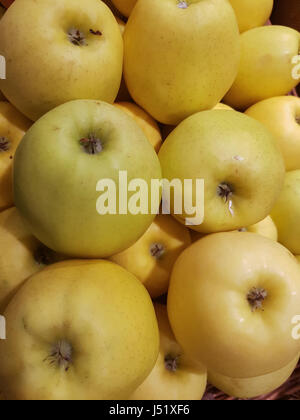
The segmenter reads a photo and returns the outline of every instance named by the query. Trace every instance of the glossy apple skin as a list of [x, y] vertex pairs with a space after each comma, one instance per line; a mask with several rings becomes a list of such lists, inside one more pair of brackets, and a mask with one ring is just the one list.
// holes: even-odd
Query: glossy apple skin
[[180, 8], [177, 0], [144, 0], [137, 3], [127, 23], [124, 36], [124, 73], [127, 86], [131, 95], [136, 102], [159, 122], [169, 125], [176, 125], [190, 115], [198, 111], [213, 108], [222, 98], [232, 84], [236, 76], [239, 62], [239, 33], [235, 16], [233, 10], [227, 1], [219, 0], [204, 0], [190, 2], [188, 8], [184, 9]]
[[[138, 240], [145, 233], [157, 214], [151, 214], [151, 179], [161, 179], [160, 164], [156, 153], [142, 131], [132, 118], [112, 105], [103, 102], [86, 100], [69, 102], [51, 111], [34, 124], [22, 141], [16, 154], [14, 169], [14, 185], [16, 205], [29, 225], [31, 230], [39, 240], [53, 250], [72, 257], [93, 258], [109, 257], [126, 249]], [[148, 184], [148, 214], [119, 214], [118, 198], [115, 214], [100, 215], [97, 210], [97, 202], [103, 193], [96, 190], [99, 180], [108, 179], [115, 181], [117, 198], [119, 195], [119, 176], [119, 171], [127, 171], [128, 183], [133, 179], [143, 179]], [[93, 155], [86, 153], [79, 141], [93, 134], [99, 137], [103, 148], [99, 154]], [[135, 193], [129, 192], [127, 202]]]
[[[207, 366], [208, 370], [227, 376], [237, 378], [247, 378], [261, 376], [281, 369], [300, 353], [300, 340], [295, 340], [292, 335], [293, 328], [292, 319], [299, 314], [300, 300], [300, 267], [293, 255], [281, 245], [274, 241], [252, 233], [231, 232], [210, 235], [196, 242], [184, 251], [175, 264], [171, 278], [168, 297], [168, 313], [171, 325], [177, 340], [189, 356]], [[248, 297], [253, 288], [262, 288], [268, 293], [262, 304], [261, 309], [252, 307]]]
[[[280, 151], [273, 137], [262, 124], [249, 117], [235, 111], [221, 110], [212, 110], [195, 114], [184, 121], [172, 131], [160, 150], [159, 155], [164, 178], [172, 180], [177, 178], [181, 180], [188, 179], [194, 180], [193, 195], [193, 203], [196, 203], [196, 196], [195, 179], [204, 179], [205, 209], [203, 224], [188, 226], [192, 229], [204, 233], [209, 233], [234, 230], [257, 223], [269, 215], [275, 203], [283, 185], [285, 171], [284, 164]], [[219, 195], [218, 188], [224, 183], [230, 185], [232, 192], [230, 201]], [[186, 214], [178, 215], [178, 220], [185, 224]], [[174, 192], [171, 199], [172, 212], [174, 213]]]
[[4, 312], [6, 306], [22, 285], [28, 278], [49, 264], [62, 260], [63, 258], [47, 248], [34, 238], [25, 224], [17, 209], [14, 207], [0, 213], [0, 315]]
[[274, 208], [272, 211], [272, 217], [278, 229], [278, 240], [294, 254], [296, 255], [300, 255], [300, 227], [299, 223], [300, 211], [300, 170], [288, 172], [286, 175], [284, 187]]
[[[45, 0], [36, 2], [35, 0], [19, 0], [9, 8], [0, 22], [0, 54], [6, 57], [8, 78], [0, 81], [0, 88], [7, 99], [26, 116], [34, 121], [50, 110], [63, 103], [77, 99], [97, 99], [112, 103], [115, 99], [119, 90], [122, 72], [123, 52], [123, 42], [119, 27], [114, 16], [107, 6], [102, 1], [94, 0], [87, 0], [83, 3], [66, 0]], [[73, 29], [79, 29], [86, 39], [85, 46], [72, 43], [68, 33]]]
[[256, 119], [266, 126], [276, 139], [282, 152], [285, 162], [286, 170], [289, 171], [300, 169], [300, 144], [299, 140], [300, 136], [300, 98], [292, 96], [282, 96], [272, 98], [259, 102], [251, 107], [246, 112], [246, 114]]
[[158, 125], [156, 121], [148, 114], [141, 108], [135, 104], [130, 102], [119, 102], [114, 105], [132, 117], [141, 128], [152, 146], [153, 146], [156, 152], [158, 152], [162, 144], [162, 138], [160, 130]]
[[[155, 366], [150, 374], [147, 378], [137, 389], [133, 394], [130, 399], [135, 400], [201, 400], [205, 392], [207, 381], [207, 373], [206, 368], [198, 366], [197, 364], [187, 357], [177, 342], [171, 329], [168, 318], [166, 306], [159, 304], [155, 304], [155, 308], [160, 334], [160, 349], [158, 358]], [[166, 368], [166, 358], [170, 356], [178, 362], [177, 368], [173, 371]]]
[[263, 26], [269, 18], [271, 14], [273, 6], [273, 0], [229, 0], [236, 14], [239, 26], [240, 32], [244, 32], [255, 27]]
[[[1, 340], [0, 345], [0, 386], [7, 399], [20, 400], [81, 400], [126, 399], [145, 379], [151, 371], [157, 359], [159, 344], [159, 334], [154, 310], [150, 297], [139, 281], [127, 271], [108, 261], [88, 261], [74, 260], [53, 265], [30, 278], [10, 303], [5, 312], [9, 340]], [[67, 342], [71, 349], [68, 366], [59, 364], [51, 355], [56, 344], [62, 341]]]
[[238, 74], [236, 79], [229, 91], [225, 96], [224, 102], [236, 109], [244, 110], [258, 102], [271, 97], [286, 95], [296, 87], [299, 82], [293, 75], [293, 71], [295, 64], [292, 63], [293, 58], [299, 55], [300, 34], [292, 28], [272, 25], [252, 29], [241, 34], [241, 59]]
[[[167, 293], [170, 276], [173, 266], [182, 251], [191, 244], [191, 239], [189, 231], [186, 227], [174, 220], [172, 216], [168, 215], [158, 215], [147, 231], [133, 246], [119, 254], [112, 256], [111, 260], [120, 265], [132, 273], [142, 282], [149, 292], [153, 299]], [[155, 255], [151, 253], [151, 249], [156, 245], [163, 248], [162, 254]]]
[[244, 399], [253, 398], [270, 393], [278, 388], [286, 382], [292, 374], [296, 367], [299, 360], [299, 355], [287, 365], [279, 370], [259, 377], [239, 379], [237, 378], [230, 378], [214, 372], [209, 372], [208, 377], [209, 382], [216, 387], [232, 397]]

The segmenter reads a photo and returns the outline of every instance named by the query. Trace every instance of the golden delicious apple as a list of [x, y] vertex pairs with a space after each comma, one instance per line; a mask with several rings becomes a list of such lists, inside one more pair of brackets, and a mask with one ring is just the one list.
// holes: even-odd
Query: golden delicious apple
[[[161, 170], [159, 160], [155, 151], [136, 122], [124, 112], [109, 104], [103, 102], [90, 100], [77, 100], [62, 105], [49, 112], [33, 125], [20, 144], [15, 157], [14, 172], [14, 191], [16, 205], [29, 225], [32, 232], [39, 240], [53, 250], [72, 257], [89, 258], [109, 257], [126, 249], [135, 243], [146, 231], [154, 219], [159, 209], [159, 198], [156, 206], [152, 208], [151, 197], [151, 179], [161, 180]], [[144, 207], [139, 199], [139, 186], [135, 187], [136, 179], [143, 181], [146, 191], [144, 197], [147, 201]]]
[[26, 279], [46, 266], [62, 259], [60, 256], [46, 247], [33, 237], [26, 226], [17, 209], [14, 207], [0, 213], [0, 314], [2, 314], [8, 303]]
[[228, 232], [210, 235], [196, 242], [184, 251], [175, 264], [171, 278], [168, 297], [168, 312], [171, 325], [177, 340], [189, 356], [207, 366], [208, 370], [233, 378], [248, 378], [260, 376], [279, 370], [285, 366], [300, 353], [300, 341], [293, 338], [293, 318], [299, 314], [300, 302], [300, 267], [293, 255], [279, 243], [259, 235], [251, 233]]
[[140, 279], [149, 292], [153, 299], [167, 292], [168, 288], [170, 275], [174, 264], [176, 260], [184, 249], [191, 244], [191, 238], [188, 229], [168, 215], [158, 215], [147, 231], [133, 246], [119, 254], [111, 257], [111, 260], [122, 266]]
[[229, 0], [235, 12], [238, 21], [239, 27], [241, 33], [256, 27], [262, 26], [266, 23], [269, 18], [271, 14], [274, 2], [273, 0]]
[[241, 34], [241, 57], [239, 69], [237, 77], [231, 88], [224, 98], [224, 102], [237, 109], [245, 109], [258, 102], [265, 99], [276, 96], [284, 95], [291, 91], [299, 82], [293, 75], [293, 70], [295, 66], [292, 59], [299, 54], [300, 40], [300, 34], [295, 30], [287, 27], [279, 26], [265, 26], [252, 29]]
[[276, 226], [274, 222], [270, 216], [267, 216], [266, 218], [256, 224], [253, 225], [246, 228], [241, 228], [240, 231], [245, 232], [250, 232], [259, 234], [265, 237], [273, 240], [276, 241], [278, 240], [278, 234]]
[[133, 394], [130, 399], [135, 400], [201, 400], [206, 388], [207, 380], [207, 372], [204, 367], [200, 367], [186, 356], [182, 349], [177, 342], [171, 329], [168, 318], [166, 306], [159, 304], [155, 304], [155, 308], [160, 334], [160, 347], [159, 356], [155, 366], [150, 374], [145, 381]]
[[251, 378], [232, 378], [213, 372], [208, 372], [208, 379], [210, 383], [225, 393], [236, 398], [246, 399], [253, 398], [267, 394], [277, 389], [288, 380], [297, 366], [299, 359], [299, 354], [297, 357], [284, 367], [274, 372], [262, 376]]
[[[285, 171], [282, 157], [273, 137], [262, 124], [251, 118], [235, 111], [219, 110], [212, 110], [198, 113], [185, 120], [172, 132], [164, 143], [159, 153], [164, 178], [170, 180], [179, 179], [183, 186], [182, 202], [190, 198], [189, 202], [197, 203], [201, 198], [196, 183], [198, 179], [204, 179], [204, 220], [202, 224], [195, 222], [190, 228], [203, 233], [207, 233], [234, 230], [257, 223], [270, 214], [283, 184]], [[176, 209], [173, 202], [181, 200], [178, 189], [171, 189], [171, 210], [174, 215]], [[186, 218], [192, 217], [183, 202], [182, 207], [184, 211], [176, 216], [181, 223], [186, 223]], [[193, 188], [187, 189], [184, 185], [184, 180], [193, 180]]]
[[232, 84], [236, 76], [239, 62], [239, 34], [236, 20], [233, 10], [228, 2], [223, 0], [191, 0], [187, 1], [173, 0], [144, 0], [136, 4], [126, 26], [124, 37], [125, 48], [124, 67], [125, 79], [130, 93], [134, 100], [157, 120], [167, 125], [175, 125], [190, 115], [198, 111], [212, 108], [221, 100]]
[[158, 152], [161, 146], [162, 142], [162, 138], [160, 130], [158, 125], [154, 119], [142, 109], [134, 103], [126, 102], [119, 102], [114, 105], [132, 117], [141, 128], [152, 146], [153, 146], [156, 152]]
[[12, 171], [14, 155], [18, 145], [26, 132], [32, 123], [17, 110], [8, 102], [0, 102], [0, 211], [13, 206], [13, 194]]
[[126, 17], [129, 17], [137, 1], [138, 0], [112, 0], [112, 2], [117, 9]]
[[286, 170], [289, 171], [300, 169], [300, 98], [292, 96], [281, 96], [279, 97], [269, 98], [254, 105], [247, 110], [246, 114], [256, 119], [265, 125], [273, 134], [277, 140], [285, 161]]
[[0, 54], [6, 57], [8, 78], [0, 81], [0, 88], [9, 101], [13, 103], [20, 111], [32, 120], [36, 120], [48, 111], [58, 105], [74, 99], [97, 99], [112, 103], [116, 98], [120, 84], [122, 72], [123, 48], [123, 42], [117, 22], [109, 8], [100, 0], [86, 0], [82, 3], [75, 0], [17, 0], [8, 10], [0, 22]]
[[296, 171], [293, 171], [286, 174], [284, 187], [274, 208], [271, 214], [278, 230], [278, 240], [295, 255], [300, 255], [300, 222], [299, 224], [300, 216], [300, 170]]
[[108, 261], [75, 260], [53, 265], [43, 270], [29, 279], [9, 304], [5, 312], [8, 340], [0, 340], [0, 386], [7, 399], [20, 400], [82, 400], [127, 399], [150, 373], [157, 359], [159, 344], [159, 337], [157, 323], [153, 306], [147, 291], [135, 277], [122, 268]]

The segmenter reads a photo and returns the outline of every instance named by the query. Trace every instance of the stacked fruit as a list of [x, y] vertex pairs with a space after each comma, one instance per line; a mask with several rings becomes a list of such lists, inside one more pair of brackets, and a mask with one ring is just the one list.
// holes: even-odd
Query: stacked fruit
[[[286, 95], [296, 87], [300, 78], [299, 32], [285, 26], [263, 26], [272, 12], [273, 0], [117, 0], [112, 1], [86, 0], [15, 0], [0, 20], [0, 54], [7, 65], [0, 86], [4, 97], [0, 109], [0, 338], [0, 391], [5, 399], [23, 400], [172, 399], [202, 399], [208, 381], [231, 396], [250, 398], [275, 390], [291, 376], [300, 356], [300, 265], [295, 256], [300, 255], [300, 98]], [[167, 306], [156, 301], [167, 294]]]

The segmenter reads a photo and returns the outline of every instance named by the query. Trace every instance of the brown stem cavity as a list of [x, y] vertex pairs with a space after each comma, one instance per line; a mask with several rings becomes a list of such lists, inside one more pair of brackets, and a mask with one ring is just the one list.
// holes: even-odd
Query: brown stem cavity
[[68, 31], [68, 37], [71, 43], [76, 46], [83, 46], [87, 45], [86, 40], [86, 38], [83, 32], [82, 33], [79, 29], [73, 28]]
[[165, 358], [164, 363], [165, 361], [165, 367], [168, 371], [172, 372], [176, 372], [178, 370], [179, 364], [179, 360], [180, 356], [177, 356], [175, 357], [171, 355], [166, 355]]
[[73, 352], [71, 344], [67, 341], [65, 340], [61, 340], [56, 343], [53, 347], [50, 354], [45, 360], [50, 362], [50, 365], [55, 365], [59, 368], [63, 368], [66, 372], [68, 371], [72, 363], [72, 354]]
[[223, 199], [225, 203], [229, 202], [232, 196], [234, 191], [232, 186], [228, 183], [223, 182], [218, 186], [217, 191], [218, 196], [219, 196]]
[[4, 152], [9, 151], [11, 147], [11, 143], [9, 139], [5, 137], [0, 137], [0, 153]]
[[86, 153], [88, 154], [95, 155], [101, 153], [103, 149], [103, 146], [101, 140], [94, 135], [92, 134], [87, 137], [80, 140], [80, 144], [83, 148]]
[[264, 310], [263, 305], [268, 296], [268, 295], [267, 291], [263, 288], [255, 287], [250, 290], [250, 291], [247, 296], [247, 299], [251, 307], [253, 313], [254, 312], [258, 310]]
[[165, 253], [165, 246], [160, 243], [153, 243], [150, 248], [150, 252], [151, 256], [157, 259], [160, 259]]

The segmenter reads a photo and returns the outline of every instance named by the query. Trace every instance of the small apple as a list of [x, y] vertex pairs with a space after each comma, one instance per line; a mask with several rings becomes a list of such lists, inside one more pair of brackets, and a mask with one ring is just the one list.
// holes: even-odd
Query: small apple
[[252, 29], [241, 34], [241, 58], [238, 75], [235, 81], [224, 99], [225, 103], [235, 108], [244, 110], [254, 104], [258, 102], [271, 97], [284, 95], [290, 92], [299, 82], [293, 75], [294, 66], [293, 59], [299, 54], [300, 40], [300, 33], [291, 28], [282, 26], [264, 26]]
[[300, 226], [299, 222], [300, 214], [300, 170], [288, 172], [285, 177], [285, 182], [284, 187], [274, 208], [271, 215], [278, 229], [278, 241], [290, 250], [293, 254], [298, 255], [300, 254]]
[[122, 72], [123, 50], [123, 42], [117, 22], [109, 8], [102, 1], [94, 0], [85, 0], [84, 3], [72, 0], [17, 0], [8, 10], [0, 22], [0, 52], [6, 59], [8, 77], [4, 80], [0, 80], [0, 88], [9, 101], [25, 115], [32, 120], [36, 120], [48, 111], [62, 103], [77, 99], [96, 99], [112, 103], [115, 99], [119, 90]]
[[168, 315], [175, 336], [187, 355], [207, 366], [208, 370], [233, 378], [248, 378], [266, 375], [284, 367], [300, 353], [300, 341], [293, 338], [293, 318], [299, 314], [300, 302], [300, 267], [293, 255], [279, 243], [259, 235], [251, 233], [228, 232], [210, 235], [196, 242], [184, 251], [175, 264], [171, 277], [168, 298]]
[[191, 244], [191, 238], [188, 229], [168, 215], [158, 215], [145, 234], [131, 247], [121, 253], [111, 257], [111, 260], [120, 265], [132, 273], [142, 282], [149, 292], [152, 298], [160, 296], [167, 292], [168, 288], [170, 275], [174, 264], [182, 251]]
[[117, 107], [132, 117], [141, 128], [152, 146], [153, 146], [156, 152], [158, 152], [161, 146], [162, 142], [162, 136], [158, 125], [154, 119], [142, 109], [134, 103], [128, 102], [122, 102], [118, 103], [115, 103], [116, 108]]
[[[275, 203], [283, 185], [285, 171], [282, 156], [273, 137], [262, 124], [251, 118], [235, 111], [219, 110], [212, 110], [198, 113], [188, 118], [175, 128], [166, 140], [160, 150], [159, 155], [164, 178], [168, 180], [180, 179], [184, 190], [182, 201], [192, 196], [189, 201], [195, 203], [199, 192], [196, 186], [196, 179], [204, 179], [204, 223], [188, 226], [192, 229], [204, 233], [208, 233], [234, 230], [257, 223], [269, 215]], [[175, 213], [174, 202], [180, 199], [179, 192], [172, 190], [171, 199], [171, 211]], [[179, 221], [185, 223], [187, 218], [192, 217], [185, 212], [176, 215]], [[183, 186], [186, 179], [193, 179], [193, 187], [191, 191]]]
[[277, 140], [285, 161], [286, 170], [289, 171], [300, 169], [300, 98], [292, 96], [282, 96], [267, 99], [256, 104], [249, 108], [246, 112], [246, 114], [256, 119], [265, 125], [272, 133]]
[[253, 225], [246, 228], [241, 228], [240, 231], [245, 232], [250, 232], [258, 234], [270, 239], [277, 241], [278, 239], [278, 234], [276, 226], [274, 222], [270, 216], [267, 216], [266, 218], [256, 224]]
[[159, 333], [153, 305], [147, 291], [135, 277], [122, 268], [108, 261], [76, 260], [55, 264], [32, 276], [15, 296], [6, 309], [5, 314], [8, 340], [0, 340], [0, 387], [6, 399], [13, 400], [78, 400], [127, 399], [149, 374], [153, 368], [157, 359], [159, 344]]
[[213, 372], [208, 372], [208, 379], [211, 384], [230, 396], [237, 398], [246, 399], [253, 398], [270, 393], [278, 388], [286, 382], [295, 370], [299, 360], [299, 354], [297, 357], [284, 367], [274, 372], [262, 376], [251, 378], [244, 378], [240, 379], [236, 378], [232, 378]]
[[[108, 257], [120, 252], [132, 245], [144, 234], [156, 216], [151, 204], [151, 179], [161, 179], [161, 170], [157, 155], [141, 129], [131, 117], [114, 106], [103, 102], [90, 100], [77, 100], [60, 106], [51, 111], [34, 124], [24, 137], [16, 153], [14, 168], [14, 189], [16, 205], [35, 236], [51, 249], [68, 256], [88, 258]], [[128, 209], [130, 201], [134, 200], [137, 191], [128, 192], [128, 196], [124, 198], [126, 208], [120, 211], [119, 202], [119, 188], [123, 194], [129, 183], [138, 179], [144, 180], [148, 191], [148, 202], [147, 211], [136, 214]], [[112, 185], [108, 192], [107, 202], [103, 203], [104, 212], [98, 211], [98, 202], [104, 194], [98, 184], [107, 178]], [[120, 171], [126, 172], [125, 187], [120, 180]]]
[[43, 245], [35, 238], [31, 234], [27, 228], [17, 209], [14, 207], [0, 213], [0, 316], [9, 302], [23, 283], [32, 275], [46, 266], [64, 259], [63, 258]]
[[274, 2], [273, 0], [229, 0], [235, 12], [238, 21], [239, 27], [241, 33], [256, 27], [262, 26], [266, 23], [269, 18], [271, 14]]
[[12, 174], [13, 160], [17, 147], [27, 130], [28, 130], [32, 123], [18, 111], [8, 102], [0, 102], [0, 211], [13, 206], [13, 191]]
[[150, 374], [144, 382], [137, 389], [130, 398], [132, 400], [201, 400], [205, 392], [207, 381], [207, 372], [204, 367], [200, 367], [194, 362], [188, 358], [177, 342], [171, 329], [168, 318], [166, 306], [159, 304], [155, 304], [155, 308], [160, 334], [160, 347], [159, 356], [155, 366]]
[[134, 101], [158, 121], [167, 125], [176, 125], [187, 117], [199, 111], [213, 108], [223, 97], [233, 83], [237, 73], [239, 63], [240, 51], [239, 32], [234, 12], [228, 1], [220, 0], [195, 0], [191, 1], [169, 0], [144, 0], [136, 3], [127, 23], [124, 36], [124, 74], [128, 89]]

